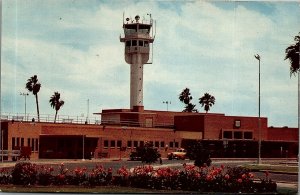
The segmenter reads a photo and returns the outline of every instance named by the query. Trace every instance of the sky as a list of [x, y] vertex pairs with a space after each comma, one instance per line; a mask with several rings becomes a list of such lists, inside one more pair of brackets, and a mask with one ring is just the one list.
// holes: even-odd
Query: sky
[[[49, 104], [50, 98], [57, 90], [66, 104], [59, 110], [59, 115], [99, 117], [92, 114], [105, 109], [130, 108], [130, 65], [124, 61], [124, 45], [119, 38], [124, 36], [122, 26], [124, 12], [125, 17], [134, 18], [137, 14], [143, 19], [149, 19], [147, 13], [151, 13], [156, 25], [152, 64], [144, 64], [144, 106], [146, 110], [159, 110], [180, 111], [184, 110], [184, 104], [177, 99], [184, 88], [189, 88], [197, 109], [202, 112], [204, 111], [198, 100], [205, 92], [215, 96], [216, 102], [209, 112], [235, 116], [258, 116], [258, 77], [259, 73], [258, 62], [253, 56], [258, 53], [261, 57], [261, 117], [268, 117], [268, 126], [282, 126], [297, 127], [298, 89], [297, 77], [289, 75], [289, 62], [285, 59], [285, 48], [294, 43], [294, 38], [300, 31], [300, 1], [279, 2], [266, 1], [262, 2], [250, 1], [164, 1], [78, 0], [2, 0], [1, 91], [1, 114], [24, 114], [25, 99], [20, 93], [26, 93], [25, 85], [30, 76], [37, 75], [41, 86], [38, 96], [41, 115], [54, 115], [55, 111]], [[27, 113], [36, 114], [35, 98], [31, 93], [26, 99]]]

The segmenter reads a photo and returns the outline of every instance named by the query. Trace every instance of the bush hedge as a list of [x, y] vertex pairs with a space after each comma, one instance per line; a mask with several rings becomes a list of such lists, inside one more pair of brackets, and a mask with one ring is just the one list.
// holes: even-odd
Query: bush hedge
[[182, 190], [187, 191], [210, 192], [248, 193], [255, 193], [276, 192], [277, 185], [269, 177], [268, 171], [263, 178], [255, 178], [254, 174], [247, 168], [237, 167], [225, 167], [221, 165], [220, 167], [210, 166], [212, 167], [204, 166], [200, 167], [193, 165], [184, 164], [181, 169], [174, 169], [167, 167], [155, 169], [151, 165], [142, 166], [138, 166], [130, 170], [123, 166], [113, 176], [113, 170], [110, 168], [106, 169], [102, 165], [96, 164], [94, 169], [89, 170], [84, 167], [79, 167], [69, 170], [63, 163], [55, 167], [49, 166], [38, 166], [34, 164], [21, 162], [16, 164], [12, 171], [5, 168], [0, 169], [0, 184], [11, 184], [27, 186], [30, 185], [70, 185], [87, 186], [91, 187], [96, 186], [104, 186], [115, 185], [148, 189], [167, 190]]

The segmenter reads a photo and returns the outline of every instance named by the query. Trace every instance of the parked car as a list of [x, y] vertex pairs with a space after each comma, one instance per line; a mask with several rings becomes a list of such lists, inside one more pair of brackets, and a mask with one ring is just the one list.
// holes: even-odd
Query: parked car
[[183, 160], [187, 158], [186, 154], [186, 150], [182, 148], [180, 148], [176, 149], [174, 152], [168, 153], [168, 154], [167, 156], [169, 160], [176, 159], [180, 160], [179, 159]]

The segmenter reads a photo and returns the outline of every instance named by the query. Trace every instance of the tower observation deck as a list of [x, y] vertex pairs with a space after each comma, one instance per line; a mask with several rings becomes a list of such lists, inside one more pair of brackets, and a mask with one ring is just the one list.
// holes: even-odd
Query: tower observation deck
[[134, 20], [131, 21], [129, 18], [126, 18], [126, 23], [123, 22], [124, 38], [120, 37], [120, 42], [124, 42], [125, 48], [124, 54], [126, 63], [130, 64], [130, 107], [132, 110], [134, 106], [143, 106], [143, 65], [149, 62], [150, 44], [154, 42], [154, 37], [150, 35], [150, 33], [153, 23], [152, 19], [150, 14], [150, 22], [146, 23], [139, 21], [140, 17], [137, 15]]

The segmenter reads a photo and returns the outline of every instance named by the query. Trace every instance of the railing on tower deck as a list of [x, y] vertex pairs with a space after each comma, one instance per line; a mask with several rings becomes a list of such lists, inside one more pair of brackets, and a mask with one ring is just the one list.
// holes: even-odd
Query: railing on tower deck
[[[152, 123], [140, 122], [125, 120], [120, 121], [114, 120], [101, 120], [100, 116], [92, 117], [86, 118], [88, 117], [81, 116], [59, 115], [57, 115], [56, 122], [57, 123], [87, 124], [102, 125], [111, 125], [115, 126], [120, 125], [126, 127], [135, 127], [156, 128], [174, 128], [174, 124], [170, 123]], [[0, 120], [3, 121], [20, 121], [33, 122], [37, 122], [37, 115], [29, 114], [27, 112], [26, 116], [22, 113], [1, 113], [1, 117]], [[43, 122], [54, 123], [54, 120], [55, 116], [53, 115], [41, 114], [40, 117], [40, 122]]]

